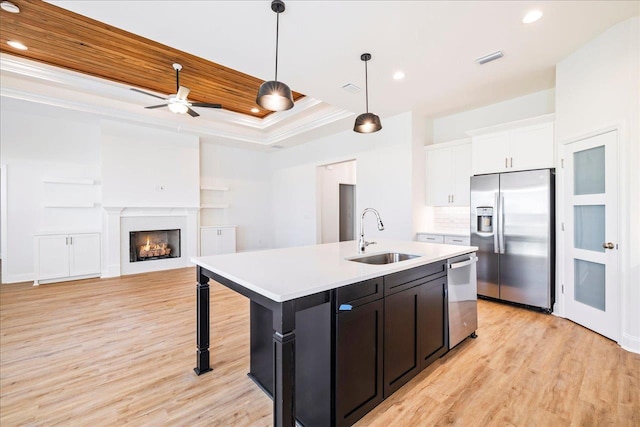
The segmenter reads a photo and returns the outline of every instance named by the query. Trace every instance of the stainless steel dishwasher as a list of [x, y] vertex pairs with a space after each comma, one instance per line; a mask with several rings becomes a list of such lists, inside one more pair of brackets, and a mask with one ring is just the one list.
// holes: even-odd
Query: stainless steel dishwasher
[[477, 318], [477, 282], [476, 269], [477, 257], [475, 253], [470, 253], [447, 260], [448, 298], [449, 336], [449, 349], [454, 347], [469, 336], [476, 338], [476, 331], [478, 323]]

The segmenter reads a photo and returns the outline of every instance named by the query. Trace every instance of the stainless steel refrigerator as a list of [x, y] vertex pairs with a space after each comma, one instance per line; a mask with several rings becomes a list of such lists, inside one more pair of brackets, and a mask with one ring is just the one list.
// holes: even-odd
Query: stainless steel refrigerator
[[478, 295], [535, 307], [551, 312], [555, 298], [555, 213], [554, 194], [555, 175], [553, 170], [542, 169], [528, 171], [472, 176], [471, 181], [471, 245], [478, 247], [477, 280]]

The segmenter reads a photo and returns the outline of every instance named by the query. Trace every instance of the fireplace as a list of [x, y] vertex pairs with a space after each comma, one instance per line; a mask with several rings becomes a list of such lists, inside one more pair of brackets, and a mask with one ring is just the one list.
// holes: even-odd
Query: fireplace
[[168, 230], [155, 230], [133, 231], [129, 231], [129, 249], [130, 253], [129, 262], [137, 262], [180, 257], [181, 243], [180, 229], [170, 229]]

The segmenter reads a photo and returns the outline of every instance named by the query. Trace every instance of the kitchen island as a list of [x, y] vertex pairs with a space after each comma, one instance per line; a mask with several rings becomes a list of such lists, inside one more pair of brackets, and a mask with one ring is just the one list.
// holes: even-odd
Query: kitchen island
[[[400, 241], [381, 241], [360, 255], [355, 241], [194, 258], [197, 269], [197, 365], [194, 371], [199, 375], [211, 370], [209, 350], [209, 279], [213, 280], [251, 299], [251, 363], [249, 376], [274, 399], [274, 426], [294, 426], [296, 418], [304, 425], [350, 425], [433, 361], [448, 351], [446, 259], [473, 252], [478, 248], [470, 247]], [[389, 252], [413, 255], [411, 259], [380, 265], [357, 262], [353, 258]]]

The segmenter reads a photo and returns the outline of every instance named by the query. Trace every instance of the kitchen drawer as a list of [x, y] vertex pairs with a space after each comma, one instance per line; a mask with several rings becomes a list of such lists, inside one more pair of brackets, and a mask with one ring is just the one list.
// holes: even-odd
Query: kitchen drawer
[[444, 235], [432, 234], [418, 234], [417, 236], [417, 240], [421, 242], [438, 243], [444, 243]]
[[470, 237], [445, 236], [444, 237], [444, 243], [446, 244], [459, 245], [466, 246], [470, 246]]
[[432, 280], [438, 277], [446, 274], [446, 261], [439, 261], [434, 263], [395, 273], [385, 276], [384, 285], [384, 290], [385, 296], [390, 295], [423, 283], [426, 280]]
[[381, 298], [383, 297], [383, 277], [380, 277], [341, 287], [336, 289], [337, 310], [340, 311], [339, 308], [341, 304], [347, 304], [356, 307]]

